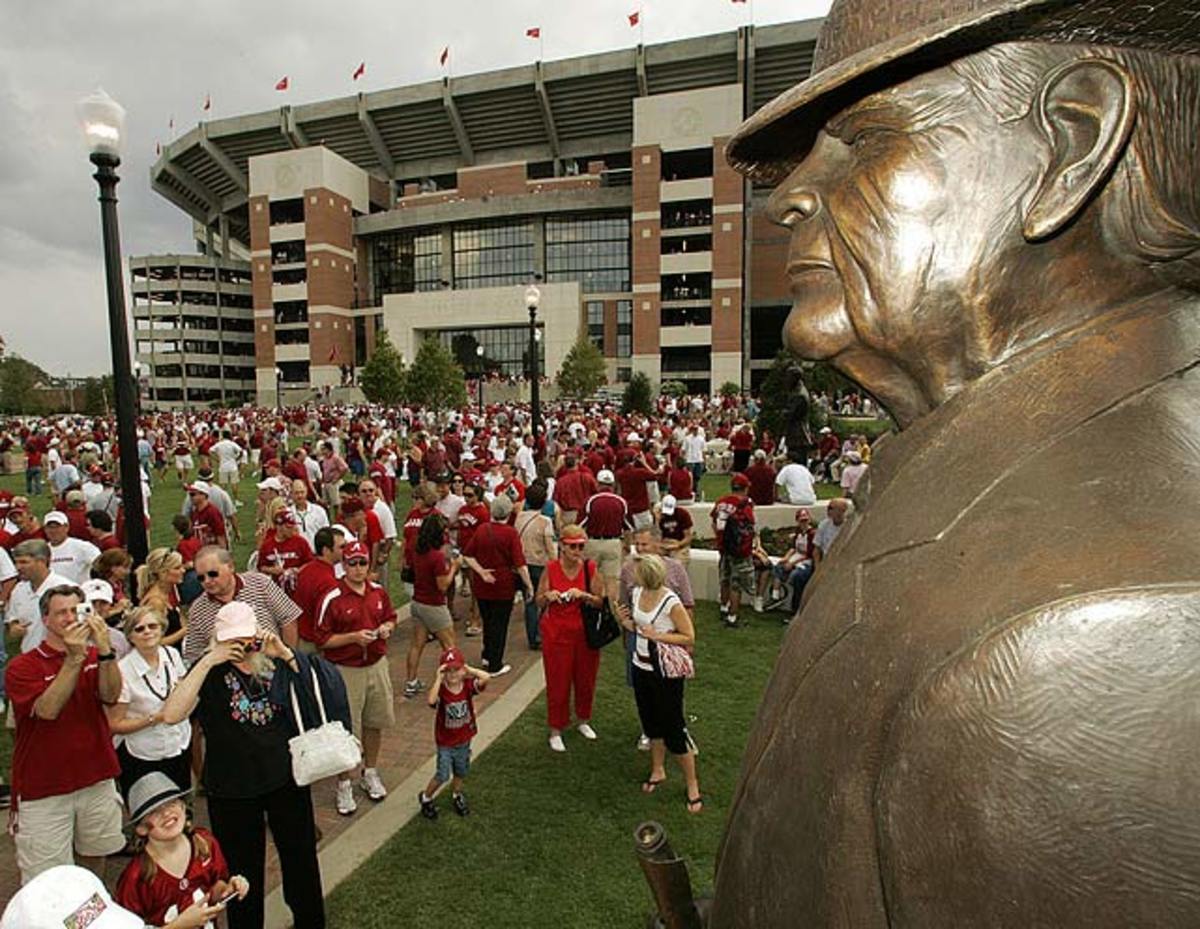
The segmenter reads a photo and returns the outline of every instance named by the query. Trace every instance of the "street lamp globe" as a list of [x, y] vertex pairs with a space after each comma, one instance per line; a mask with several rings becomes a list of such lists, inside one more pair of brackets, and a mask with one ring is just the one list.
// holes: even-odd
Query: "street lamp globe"
[[534, 337], [535, 341], [540, 342], [542, 339], [542, 329], [536, 329], [534, 333]]
[[482, 359], [485, 353], [484, 347], [481, 345], [477, 345], [475, 351], [477, 356]]
[[120, 159], [124, 135], [126, 112], [124, 108], [100, 88], [83, 98], [77, 103], [76, 112], [90, 155]]
[[525, 304], [528, 309], [536, 309], [539, 305], [541, 293], [539, 288], [535, 285], [530, 285], [525, 292]]

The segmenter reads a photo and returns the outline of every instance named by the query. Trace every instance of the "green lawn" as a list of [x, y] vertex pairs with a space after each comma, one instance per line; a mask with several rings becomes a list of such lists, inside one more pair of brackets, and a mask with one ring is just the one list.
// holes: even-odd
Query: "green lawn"
[[687, 684], [690, 727], [702, 751], [697, 764], [706, 808], [696, 817], [685, 813], [683, 782], [677, 767], [668, 760], [669, 782], [647, 797], [638, 788], [648, 771], [648, 755], [633, 748], [639, 728], [631, 690], [625, 687], [621, 650], [615, 645], [605, 650], [594, 717], [600, 740], [589, 744], [572, 732], [567, 734], [568, 753], [556, 756], [546, 748], [545, 703], [540, 697], [474, 765], [466, 786], [473, 813], [464, 821], [453, 814], [444, 796], [438, 822], [415, 818], [330, 896], [328, 912], [332, 929], [434, 925], [444, 922], [470, 926], [593, 927], [640, 927], [653, 906], [633, 852], [632, 830], [645, 818], [663, 823], [675, 850], [687, 859], [696, 891], [711, 890], [715, 854], [737, 776], [745, 740], [783, 634], [778, 615], [754, 620], [741, 630], [720, 629], [714, 604], [698, 605], [697, 678]]
[[[729, 475], [723, 474], [705, 473], [701, 479], [700, 486], [705, 501], [713, 501], [730, 492]], [[838, 484], [819, 482], [814, 485], [819, 500], [837, 498], [842, 493]]]

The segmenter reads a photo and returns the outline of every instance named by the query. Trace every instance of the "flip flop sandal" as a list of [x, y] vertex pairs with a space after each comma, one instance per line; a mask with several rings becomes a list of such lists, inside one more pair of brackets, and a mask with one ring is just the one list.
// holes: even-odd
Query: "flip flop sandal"
[[703, 796], [699, 795], [694, 798], [687, 798], [685, 802], [685, 807], [690, 814], [697, 814], [703, 810]]
[[643, 793], [648, 795], [654, 793], [658, 786], [666, 782], [667, 778], [663, 777], [658, 779], [648, 778], [642, 782], [641, 788]]

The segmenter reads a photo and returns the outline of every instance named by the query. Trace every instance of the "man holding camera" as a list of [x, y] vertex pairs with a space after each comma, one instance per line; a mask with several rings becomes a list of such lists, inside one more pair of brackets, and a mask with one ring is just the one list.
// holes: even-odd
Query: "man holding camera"
[[106, 624], [86, 603], [80, 588], [66, 584], [47, 588], [38, 600], [45, 639], [33, 649], [14, 658], [6, 671], [6, 689], [14, 708], [16, 727], [12, 785], [17, 859], [23, 883], [53, 866], [78, 862], [102, 875], [105, 856], [119, 851], [124, 845], [121, 802], [113, 779], [120, 772], [103, 706], [117, 703], [122, 683]]

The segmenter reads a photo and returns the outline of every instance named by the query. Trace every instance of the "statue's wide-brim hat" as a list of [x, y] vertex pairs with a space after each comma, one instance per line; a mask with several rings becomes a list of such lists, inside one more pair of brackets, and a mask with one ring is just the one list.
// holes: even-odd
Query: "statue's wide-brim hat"
[[727, 158], [734, 168], [758, 181], [779, 182], [806, 154], [823, 123], [840, 109], [912, 68], [935, 65], [1000, 42], [1030, 41], [1135, 47], [1176, 54], [1200, 54], [1200, 0], [923, 0], [835, 0], [818, 37], [811, 77], [776, 97], [744, 122], [727, 144]]

